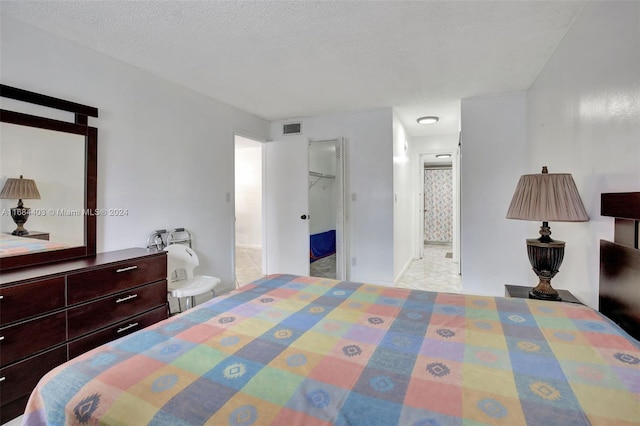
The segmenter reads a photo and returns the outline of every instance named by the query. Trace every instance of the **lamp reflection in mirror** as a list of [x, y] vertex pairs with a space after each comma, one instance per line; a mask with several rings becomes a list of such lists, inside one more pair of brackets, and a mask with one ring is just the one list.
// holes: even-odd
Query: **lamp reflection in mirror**
[[12, 233], [12, 235], [23, 236], [28, 235], [28, 231], [24, 227], [25, 222], [28, 220], [30, 209], [23, 204], [23, 199], [40, 199], [40, 195], [35, 182], [33, 179], [24, 179], [21, 174], [19, 179], [15, 178], [8, 178], [5, 183], [0, 195], [0, 199], [18, 199], [18, 203], [17, 207], [11, 208], [11, 215], [17, 227]]
[[506, 216], [510, 219], [541, 221], [540, 238], [526, 240], [528, 256], [532, 267], [539, 279], [538, 285], [529, 292], [529, 297], [534, 299], [553, 300], [561, 300], [559, 294], [551, 285], [551, 280], [558, 272], [563, 260], [564, 254], [565, 242], [551, 239], [549, 221], [572, 222], [583, 222], [589, 219], [571, 174], [562, 173], [556, 174], [550, 174], [544, 165], [541, 174], [521, 175]]

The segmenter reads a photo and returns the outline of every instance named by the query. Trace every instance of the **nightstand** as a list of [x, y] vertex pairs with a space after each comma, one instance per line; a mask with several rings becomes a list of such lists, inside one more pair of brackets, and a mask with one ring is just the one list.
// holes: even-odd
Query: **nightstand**
[[49, 240], [50, 236], [50, 233], [46, 232], [36, 231], [29, 231], [29, 234], [25, 235], [23, 235], [20, 237], [28, 238], [44, 240]]
[[[532, 287], [521, 286], [511, 285], [505, 285], [505, 297], [522, 298], [529, 298], [529, 292]], [[562, 290], [556, 289], [558, 292], [563, 302], [569, 303], [584, 304], [567, 290]]]

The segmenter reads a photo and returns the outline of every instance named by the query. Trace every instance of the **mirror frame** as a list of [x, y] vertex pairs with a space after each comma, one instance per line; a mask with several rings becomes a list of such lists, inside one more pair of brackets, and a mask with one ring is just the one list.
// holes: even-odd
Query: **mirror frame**
[[69, 122], [2, 109], [0, 109], [0, 121], [13, 124], [85, 136], [84, 148], [85, 152], [84, 213], [84, 245], [62, 249], [11, 256], [0, 259], [0, 272], [12, 269], [61, 261], [95, 256], [96, 252], [97, 194], [97, 128], [88, 125], [88, 117], [98, 117], [98, 109], [96, 108], [0, 84], [0, 97], [8, 98], [28, 103], [73, 113], [75, 118], [75, 122]]

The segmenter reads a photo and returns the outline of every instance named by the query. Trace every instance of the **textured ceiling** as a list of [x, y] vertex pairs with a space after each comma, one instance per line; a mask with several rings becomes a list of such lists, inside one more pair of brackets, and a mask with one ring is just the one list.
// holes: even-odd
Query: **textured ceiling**
[[[581, 1], [374, 1], [258, 1], [254, 2], [206, 1], [2, 1], [0, 7], [2, 13], [79, 43], [228, 104], [270, 120], [394, 106], [410, 135], [417, 136], [458, 132], [460, 98], [527, 90], [583, 6]], [[421, 115], [438, 115], [442, 120], [434, 126], [417, 125], [414, 120]]]

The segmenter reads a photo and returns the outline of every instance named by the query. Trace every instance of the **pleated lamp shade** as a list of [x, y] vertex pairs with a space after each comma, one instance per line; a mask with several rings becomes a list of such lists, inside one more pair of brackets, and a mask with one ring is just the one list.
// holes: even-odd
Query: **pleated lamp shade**
[[550, 174], [544, 166], [542, 173], [521, 176], [517, 186], [507, 213], [506, 218], [535, 221], [552, 222], [583, 222], [589, 219], [571, 174], [565, 173]]
[[34, 179], [24, 179], [21, 175], [20, 178], [8, 178], [0, 194], [0, 199], [40, 199], [40, 195]]

